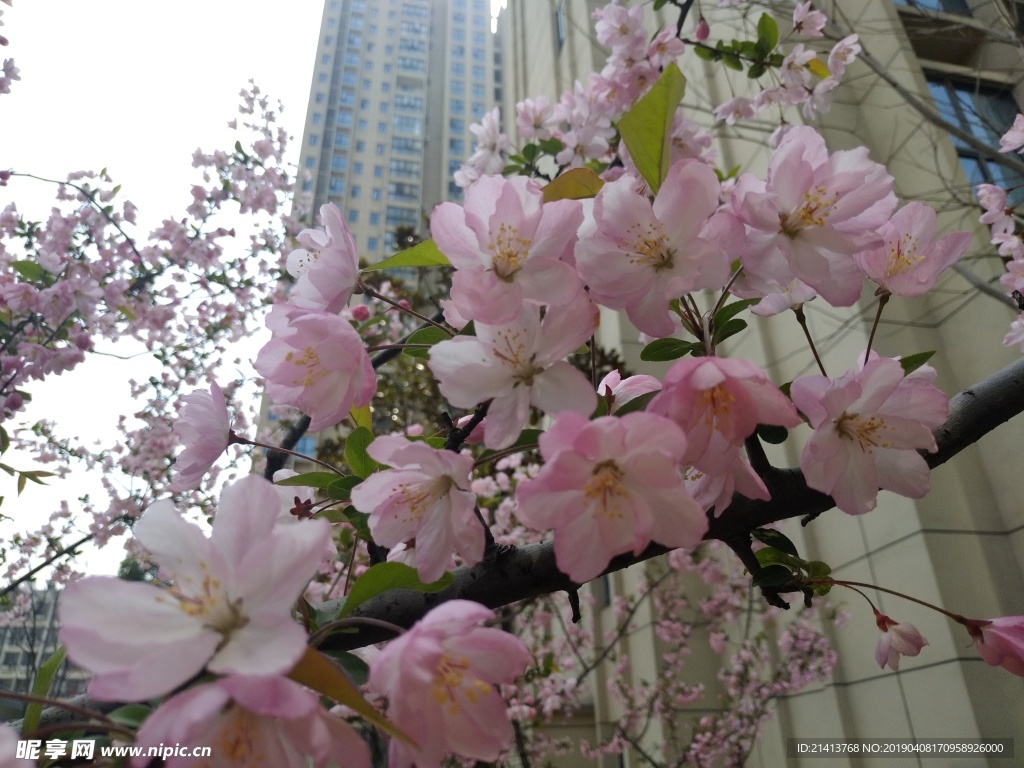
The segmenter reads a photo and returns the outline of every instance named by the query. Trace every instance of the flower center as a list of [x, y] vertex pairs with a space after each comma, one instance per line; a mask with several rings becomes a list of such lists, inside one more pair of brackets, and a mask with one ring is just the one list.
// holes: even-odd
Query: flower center
[[703, 391], [701, 397], [703, 402], [705, 414], [704, 418], [705, 424], [713, 424], [715, 431], [720, 429], [718, 419], [729, 415], [732, 406], [736, 401], [735, 397], [722, 383], [712, 388]]
[[676, 250], [668, 245], [660, 221], [653, 224], [634, 224], [627, 230], [632, 239], [630, 249], [632, 253], [630, 259], [632, 263], [648, 267], [654, 271], [659, 272], [673, 267]]
[[497, 234], [488, 246], [492, 259], [492, 267], [498, 278], [505, 282], [512, 282], [514, 275], [522, 268], [522, 263], [527, 257], [532, 240], [519, 237], [517, 228], [507, 224], [501, 224]]
[[923, 260], [924, 256], [918, 254], [917, 249], [919, 242], [919, 238], [910, 234], [905, 234], [889, 248], [889, 254], [886, 266], [886, 275], [891, 276], [906, 273], [918, 263]]
[[483, 697], [491, 694], [492, 690], [491, 686], [476, 678], [465, 679], [469, 664], [466, 658], [454, 658], [443, 652], [434, 671], [432, 686], [432, 694], [436, 702], [447, 709], [449, 714], [455, 715], [461, 710], [461, 702], [457, 694], [462, 693], [470, 704], [475, 704]]
[[529, 387], [533, 385], [534, 377], [543, 372], [543, 368], [537, 367], [534, 363], [536, 355], [529, 353], [520, 331], [500, 331], [493, 347], [492, 352], [497, 359], [514, 370], [512, 377], [516, 386], [521, 384]]
[[263, 756], [255, 746], [259, 730], [258, 725], [254, 717], [235, 706], [231, 706], [225, 715], [223, 724], [218, 732], [216, 742], [211, 751], [221, 760], [229, 764], [251, 766], [255, 768], [264, 764]]
[[399, 489], [399, 504], [406, 509], [407, 515], [402, 522], [418, 522], [427, 508], [449, 493], [454, 483], [453, 479], [446, 474], [426, 482], [411, 484], [400, 484]]
[[791, 214], [779, 212], [780, 231], [793, 240], [803, 229], [811, 227], [823, 227], [837, 202], [838, 198], [838, 192], [828, 196], [826, 188], [820, 185], [805, 191], [802, 205]]
[[844, 412], [835, 422], [835, 429], [841, 438], [853, 440], [858, 443], [862, 451], [871, 453], [875, 447], [887, 448], [892, 445], [891, 441], [887, 440], [883, 433], [891, 428], [887, 426], [882, 418], [878, 416], [874, 416], [867, 418], [861, 418], [859, 414]]
[[620, 518], [624, 515], [618, 505], [618, 499], [625, 497], [627, 493], [622, 481], [623, 473], [614, 460], [606, 460], [595, 465], [591, 477], [584, 486], [583, 490], [585, 500], [590, 504], [597, 504], [595, 515], [599, 517]]
[[318, 354], [312, 347], [307, 346], [297, 358], [294, 351], [285, 354], [285, 360], [291, 363], [298, 368], [305, 368], [300, 378], [294, 378], [291, 383], [296, 386], [309, 387], [313, 386], [317, 380], [325, 376], [327, 372], [319, 369], [320, 361]]

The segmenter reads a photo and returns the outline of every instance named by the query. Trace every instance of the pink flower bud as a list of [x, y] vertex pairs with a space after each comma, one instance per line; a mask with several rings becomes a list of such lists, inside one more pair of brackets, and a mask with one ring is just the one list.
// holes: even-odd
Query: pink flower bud
[[91, 350], [93, 345], [90, 334], [84, 331], [78, 334], [77, 334], [74, 340], [75, 346], [82, 351], [87, 351]]
[[697, 41], [702, 42], [708, 38], [710, 33], [710, 27], [705, 18], [701, 16], [695, 29], [694, 36]]
[[923, 647], [929, 644], [912, 624], [897, 622], [875, 610], [876, 624], [881, 632], [876, 649], [876, 661], [882, 669], [888, 666], [896, 672], [899, 668], [899, 661], [901, 656], [917, 656]]
[[370, 316], [370, 311], [368, 307], [362, 303], [352, 308], [351, 313], [354, 320], [361, 323], [367, 321]]

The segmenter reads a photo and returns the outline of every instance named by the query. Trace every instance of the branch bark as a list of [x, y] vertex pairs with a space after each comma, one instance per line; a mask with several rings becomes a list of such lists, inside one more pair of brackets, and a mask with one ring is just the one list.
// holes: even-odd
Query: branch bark
[[[455, 582], [447, 589], [434, 595], [396, 589], [368, 601], [355, 610], [351, 616], [381, 619], [408, 628], [434, 606], [452, 599], [469, 599], [491, 608], [498, 608], [518, 601], [578, 588], [555, 564], [553, 541], [537, 544], [505, 548], [473, 567], [460, 567], [454, 571]], [[1024, 411], [1024, 358], [952, 397], [947, 422], [934, 432], [939, 451], [924, 455], [929, 466], [934, 469], [1005, 422]], [[736, 495], [732, 503], [720, 516], [710, 518], [706, 540], [719, 540], [734, 547], [739, 542], [748, 541], [751, 529], [792, 518], [819, 514], [835, 506], [831, 497], [807, 487], [803, 474], [798, 468], [772, 469], [761, 473], [772, 497], [769, 501], [755, 501]], [[363, 627], [356, 633], [332, 636], [321, 647], [325, 649], [346, 650], [389, 639], [394, 635], [372, 627]], [[610, 573], [669, 552], [668, 548], [653, 543], [638, 555], [626, 554], [613, 559], [604, 573]], [[322, 606], [326, 610], [337, 605], [337, 601], [330, 601]]]

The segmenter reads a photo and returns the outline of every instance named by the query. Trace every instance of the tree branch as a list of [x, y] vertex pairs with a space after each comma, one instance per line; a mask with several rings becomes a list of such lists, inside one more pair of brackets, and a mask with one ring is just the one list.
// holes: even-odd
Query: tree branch
[[[506, 549], [496, 557], [472, 567], [463, 566], [454, 571], [454, 582], [448, 589], [433, 595], [395, 589], [364, 603], [351, 616], [377, 618], [408, 628], [434, 606], [452, 599], [469, 599], [493, 608], [559, 591], [566, 591], [577, 587], [555, 564], [553, 542], [547, 542]], [[931, 469], [939, 466], [995, 428], [1024, 411], [1024, 358], [951, 398], [948, 421], [934, 432], [939, 451], [924, 455]], [[710, 518], [706, 539], [734, 544], [749, 535], [750, 530], [772, 523], [809, 514], [819, 514], [835, 506], [831, 496], [808, 488], [799, 468], [769, 470], [764, 478], [772, 497], [769, 501], [752, 500], [736, 495], [731, 505], [719, 516]], [[324, 644], [324, 649], [351, 649], [390, 639], [391, 634], [366, 626], [356, 634], [335, 635]], [[669, 552], [668, 548], [653, 543], [638, 555], [627, 554], [614, 558], [603, 573], [610, 573]], [[328, 611], [336, 602], [332, 601], [322, 607]]]

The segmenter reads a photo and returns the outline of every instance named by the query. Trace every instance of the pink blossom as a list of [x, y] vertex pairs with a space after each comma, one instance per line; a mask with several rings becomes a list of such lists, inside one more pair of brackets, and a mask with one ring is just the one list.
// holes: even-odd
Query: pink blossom
[[879, 487], [912, 498], [922, 498], [930, 489], [929, 468], [918, 450], [936, 451], [936, 442], [931, 432], [946, 421], [949, 399], [933, 385], [937, 371], [926, 365], [905, 376], [899, 360], [872, 355], [871, 359], [859, 371], [851, 371], [834, 381], [821, 376], [805, 376], [794, 381], [791, 388], [792, 401], [808, 418], [815, 431], [804, 447], [800, 461], [808, 485], [832, 496], [839, 508], [850, 514], [862, 514], [876, 507]]
[[853, 61], [862, 49], [858, 41], [858, 35], [852, 34], [841, 40], [833, 47], [829, 54], [827, 62], [827, 66], [832, 76], [837, 79], [842, 77], [848, 64]]
[[370, 515], [369, 526], [375, 542], [390, 547], [415, 538], [416, 565], [421, 580], [428, 583], [438, 580], [444, 573], [454, 550], [469, 565], [477, 564], [484, 555], [484, 525], [475, 517], [475, 495], [469, 490], [474, 461], [472, 456], [433, 448], [422, 442], [412, 442], [401, 436], [381, 436], [371, 443], [367, 451], [373, 459], [394, 468], [374, 473], [351, 491], [352, 503], [357, 509]]
[[504, 166], [504, 160], [502, 154], [512, 152], [512, 147], [508, 138], [500, 129], [500, 107], [494, 107], [491, 111], [485, 114], [480, 123], [474, 123], [470, 125], [470, 130], [477, 138], [478, 142], [475, 151], [468, 160], [469, 164], [479, 171], [484, 174], [491, 174], [500, 173]]
[[360, 338], [349, 322], [334, 314], [304, 310], [288, 305], [277, 305], [270, 310], [266, 323], [274, 336], [260, 351], [255, 362], [256, 371], [266, 378], [267, 394], [278, 404], [295, 406], [312, 418], [310, 429], [315, 432], [341, 422], [353, 406], [361, 407], [369, 404], [377, 387], [374, 370]]
[[694, 502], [684, 488], [680, 471], [687, 440], [682, 431], [666, 418], [637, 411], [620, 418], [608, 416], [589, 421], [585, 415], [561, 413], [539, 440], [545, 463], [537, 477], [521, 483], [516, 490], [518, 519], [536, 530], [554, 529], [554, 546], [558, 568], [580, 585], [598, 576], [615, 556], [628, 551], [638, 555], [652, 541], [672, 548], [696, 546], [708, 528], [703, 509]]
[[22, 739], [22, 735], [11, 726], [5, 723], [0, 725], [0, 768], [32, 768], [37, 765], [36, 761], [25, 758], [17, 758], [18, 744]]
[[980, 222], [990, 226], [993, 236], [1012, 234], [1016, 227], [1013, 217], [1009, 214], [1006, 191], [996, 185], [988, 184], [981, 184], [976, 187], [976, 194], [985, 212], [979, 219]]
[[810, 126], [794, 126], [783, 136], [769, 163], [766, 181], [745, 173], [738, 181], [732, 196], [733, 211], [746, 224], [750, 245], [742, 254], [744, 268], [761, 278], [786, 286], [795, 277], [814, 289], [833, 306], [850, 306], [860, 297], [862, 276], [851, 256], [879, 242], [876, 231], [890, 216], [897, 202], [892, 192], [893, 180], [882, 165], [870, 161], [864, 148], [828, 154], [823, 138]]
[[793, 15], [793, 29], [796, 34], [818, 37], [822, 36], [822, 31], [828, 20], [822, 12], [812, 9], [811, 0], [807, 0], [807, 2], [800, 3], [795, 7]]
[[708, 233], [709, 219], [719, 206], [720, 185], [712, 168], [697, 160], [682, 160], [672, 166], [653, 203], [633, 190], [633, 178], [625, 177], [605, 185], [594, 200], [592, 225], [589, 220], [581, 230], [575, 254], [577, 268], [595, 301], [610, 308], [624, 310], [637, 329], [654, 336], [669, 336], [674, 328], [669, 301], [699, 288], [720, 288], [729, 278], [729, 259]]
[[371, 314], [368, 306], [364, 304], [357, 304], [356, 306], [352, 307], [351, 312], [352, 319], [360, 323], [366, 322], [370, 318]]
[[737, 96], [723, 103], [714, 109], [714, 117], [719, 120], [724, 120], [729, 125], [733, 125], [740, 120], [753, 117], [754, 113], [754, 102], [750, 99], [745, 97]]
[[1015, 675], [1024, 676], [1024, 616], [1013, 616], [980, 621], [966, 620], [966, 625], [982, 658], [990, 665], [1003, 667]]
[[1017, 114], [1011, 127], [1000, 139], [1000, 152], [1004, 153], [1018, 150], [1024, 146], [1024, 114]]
[[557, 126], [554, 116], [554, 107], [545, 96], [540, 96], [535, 99], [526, 99], [516, 104], [516, 122], [520, 138], [526, 140], [535, 140], [542, 141], [552, 138], [552, 129]]
[[185, 447], [174, 464], [174, 479], [168, 489], [175, 492], [197, 488], [201, 479], [210, 469], [230, 443], [230, 419], [223, 393], [216, 381], [211, 381], [210, 393], [198, 389], [180, 399], [179, 416], [173, 427], [174, 432]]
[[715, 474], [724, 469], [715, 457], [728, 446], [739, 447], [755, 430], [758, 424], [766, 424], [793, 427], [802, 422], [791, 401], [769, 380], [763, 370], [749, 360], [714, 357], [685, 358], [676, 362], [664, 377], [662, 390], [647, 407], [650, 412], [667, 416], [683, 429], [688, 441], [684, 462]]
[[596, 408], [596, 395], [590, 382], [563, 359], [592, 336], [597, 324], [596, 307], [582, 294], [569, 305], [549, 308], [542, 322], [538, 307], [526, 304], [514, 322], [502, 326], [476, 325], [476, 337], [459, 336], [435, 345], [430, 352], [429, 367], [437, 378], [441, 392], [453, 406], [470, 408], [491, 398], [484, 445], [497, 450], [512, 444], [526, 423], [531, 405], [551, 414], [566, 410], [589, 414]]
[[878, 230], [884, 243], [855, 255], [855, 261], [868, 277], [890, 293], [903, 296], [919, 296], [932, 289], [940, 273], [960, 259], [970, 242], [970, 234], [966, 232], [954, 232], [935, 240], [936, 216], [933, 208], [913, 201], [901, 209]]
[[61, 638], [73, 662], [95, 673], [88, 691], [99, 700], [138, 701], [166, 694], [204, 669], [217, 674], [273, 675], [287, 673], [305, 650], [306, 632], [290, 618], [294, 603], [318, 568], [330, 533], [327, 521], [309, 520], [278, 526], [282, 506], [275, 486], [251, 474], [224, 489], [209, 539], [195, 524], [186, 521], [166, 499], [152, 504], [133, 529], [138, 542], [151, 553], [169, 587], [100, 576], [75, 581], [64, 590], [60, 604]]
[[580, 283], [574, 269], [561, 259], [574, 245], [582, 214], [579, 202], [567, 200], [544, 204], [542, 189], [537, 183], [524, 177], [505, 178], [487, 175], [466, 191], [464, 207], [449, 202], [438, 205], [431, 217], [431, 229], [435, 242], [456, 268], [451, 294], [454, 305], [462, 316], [493, 325], [510, 322], [517, 316], [524, 301], [539, 304], [566, 304], [580, 291]]
[[609, 413], [613, 414], [622, 406], [640, 396], [661, 390], [661, 382], [655, 377], [648, 375], [634, 375], [623, 380], [617, 369], [608, 374], [602, 379], [597, 388], [598, 393], [609, 400], [611, 404]]
[[494, 613], [481, 605], [463, 600], [452, 600], [435, 608], [403, 635], [387, 644], [381, 654], [371, 662], [368, 686], [371, 691], [388, 696], [388, 717], [418, 744], [418, 751], [395, 738], [391, 741], [390, 768], [436, 768], [449, 753], [470, 759], [492, 762], [512, 744], [513, 732], [504, 700], [494, 685], [511, 682], [525, 671], [531, 660], [529, 652], [518, 638], [496, 629], [478, 626], [481, 622], [494, 620]]
[[342, 217], [341, 212], [335, 204], [331, 203], [321, 206], [320, 215], [326, 231], [308, 229], [301, 232], [297, 238], [303, 248], [292, 251], [288, 256], [287, 265], [288, 271], [297, 281], [289, 294], [289, 303], [301, 308], [336, 313], [347, 304], [354, 290], [358, 277], [358, 254], [353, 237]]
[[1024, 312], [1011, 323], [1010, 328], [1003, 341], [1004, 346], [1011, 346], [1016, 344], [1021, 346], [1022, 351], [1024, 351]]
[[[216, 766], [246, 768], [259, 764], [283, 768], [305, 768], [309, 757], [316, 768], [338, 765], [344, 768], [369, 768], [371, 763], [368, 746], [349, 724], [325, 711], [314, 693], [285, 677], [227, 677], [195, 686], [167, 700], [148, 716], [137, 734], [136, 745], [144, 748], [143, 756], [131, 758], [134, 768], [145, 768], [153, 759], [144, 755], [148, 748], [174, 744], [210, 747]], [[163, 760], [167, 768], [186, 768], [198, 764], [193, 757], [169, 756]]]
[[898, 671], [901, 656], [917, 656], [928, 643], [925, 639], [913, 625], [906, 623], [899, 623], [875, 610], [876, 623], [881, 633], [878, 640], [875, 657], [879, 665], [883, 670], [887, 665], [894, 671]]

